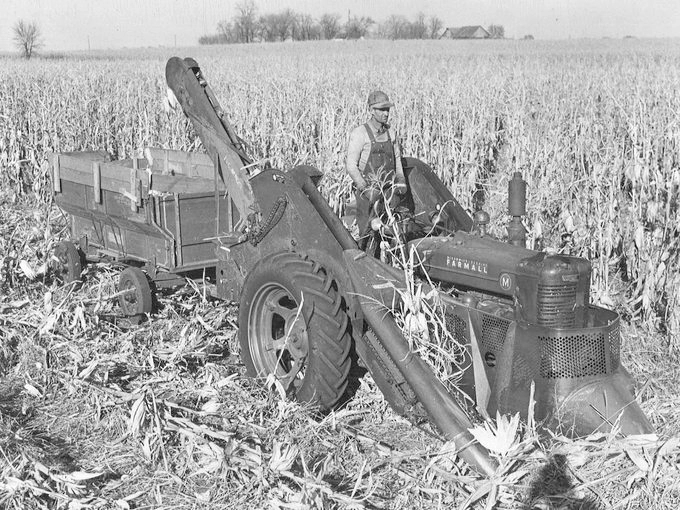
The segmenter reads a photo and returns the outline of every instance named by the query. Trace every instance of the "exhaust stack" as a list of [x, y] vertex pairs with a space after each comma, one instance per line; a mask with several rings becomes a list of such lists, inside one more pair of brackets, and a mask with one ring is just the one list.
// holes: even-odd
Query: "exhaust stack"
[[508, 232], [508, 242], [513, 245], [522, 247], [526, 247], [526, 230], [522, 222], [522, 218], [526, 213], [526, 183], [522, 177], [521, 172], [514, 172], [513, 177], [508, 184], [508, 211], [512, 218], [507, 228]]

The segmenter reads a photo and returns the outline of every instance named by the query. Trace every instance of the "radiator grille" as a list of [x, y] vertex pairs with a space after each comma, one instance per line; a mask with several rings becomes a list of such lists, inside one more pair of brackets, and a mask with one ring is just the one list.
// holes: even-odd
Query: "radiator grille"
[[[618, 325], [609, 331], [601, 330], [596, 332], [562, 336], [539, 336], [540, 356], [540, 373], [543, 378], [574, 378], [600, 375], [610, 373], [618, 367], [620, 356], [620, 339]], [[607, 358], [607, 350], [609, 350], [609, 362]]]
[[455, 341], [462, 345], [466, 343], [468, 338], [466, 325], [466, 321], [456, 315], [452, 313], [447, 313], [445, 316], [445, 323], [446, 327], [449, 332], [454, 337]]
[[577, 283], [568, 283], [557, 285], [548, 285], [539, 283], [537, 300], [538, 310], [537, 318], [540, 325], [554, 327], [573, 327], [575, 323], [576, 312], [575, 311], [576, 303]]
[[620, 361], [620, 348], [621, 344], [620, 337], [620, 327], [617, 321], [616, 325], [609, 331], [610, 358], [612, 369], [618, 368]]
[[483, 314], [481, 315], [482, 325], [482, 343], [486, 351], [490, 351], [494, 353], [500, 353], [503, 347], [510, 322], [507, 320], [499, 317]]

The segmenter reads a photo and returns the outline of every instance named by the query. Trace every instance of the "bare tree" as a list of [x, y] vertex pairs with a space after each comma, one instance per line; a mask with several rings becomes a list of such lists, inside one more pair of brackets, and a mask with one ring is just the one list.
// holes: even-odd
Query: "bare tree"
[[414, 21], [410, 25], [410, 37], [416, 39], [423, 39], [427, 38], [428, 29], [426, 23], [426, 18], [425, 14], [421, 10], [416, 16]]
[[487, 29], [491, 36], [491, 38], [496, 39], [503, 39], [505, 35], [504, 25], [499, 25], [491, 24]]
[[239, 42], [249, 43], [254, 41], [257, 28], [257, 9], [254, 0], [243, 0], [235, 6], [237, 13], [233, 22], [235, 32], [236, 31]]
[[236, 37], [234, 28], [231, 22], [224, 20], [219, 22], [217, 28], [219, 41], [222, 43], [231, 43], [235, 41]]
[[321, 16], [320, 22], [322, 37], [325, 39], [333, 39], [339, 35], [340, 31], [340, 14], [334, 13], [330, 14], [325, 14]]
[[280, 41], [285, 41], [288, 37], [295, 38], [297, 21], [297, 14], [290, 8], [274, 15], [273, 20], [273, 24], [274, 32]]
[[40, 29], [36, 22], [27, 22], [23, 20], [19, 20], [13, 27], [13, 31], [14, 35], [13, 39], [16, 47], [22, 54], [24, 58], [29, 59], [33, 56], [35, 52], [43, 46]]
[[382, 37], [388, 38], [393, 40], [398, 39], [404, 39], [408, 37], [410, 25], [406, 18], [401, 15], [391, 15], [380, 27], [380, 33]]
[[262, 40], [268, 42], [272, 42], [276, 40], [278, 33], [277, 34], [278, 14], [266, 14], [260, 17], [259, 22], [260, 33]]
[[283, 15], [289, 22], [290, 37], [292, 40], [296, 40], [300, 39], [300, 34], [299, 36], [300, 28], [300, 15], [295, 11], [289, 8], [283, 12]]
[[439, 31], [443, 28], [443, 21], [438, 17], [433, 15], [429, 18], [428, 23], [429, 38], [433, 39], [437, 39]]
[[308, 40], [319, 39], [320, 35], [320, 26], [314, 19], [311, 15], [307, 14], [300, 14], [298, 18], [299, 31], [298, 38], [300, 40]]
[[367, 35], [370, 26], [375, 23], [370, 17], [359, 16], [352, 16], [348, 21], [346, 25], [346, 37], [349, 39], [358, 39]]

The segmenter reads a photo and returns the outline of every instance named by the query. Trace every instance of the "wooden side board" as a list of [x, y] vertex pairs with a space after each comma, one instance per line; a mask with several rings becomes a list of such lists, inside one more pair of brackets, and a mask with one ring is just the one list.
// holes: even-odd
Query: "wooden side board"
[[174, 176], [183, 175], [187, 177], [207, 179], [212, 181], [214, 176], [214, 167], [212, 159], [206, 154], [167, 149], [151, 148], [146, 148], [144, 153], [150, 163], [154, 175], [159, 174]]
[[148, 192], [148, 173], [143, 170], [147, 167], [146, 160], [131, 159], [112, 162], [96, 153], [83, 153], [82, 155], [66, 154], [52, 154], [52, 162], [54, 189], [55, 193], [62, 193], [62, 180], [91, 187], [93, 188], [95, 203], [101, 204], [102, 190], [118, 193], [129, 199], [132, 210], [137, 210]]
[[[151, 189], [156, 192], [163, 193], [171, 193], [175, 194], [184, 193], [210, 193], [214, 191], [214, 180], [196, 177], [190, 177], [183, 175], [165, 175], [151, 174]], [[218, 183], [218, 190], [225, 191], [224, 183], [220, 180]]]
[[[149, 189], [159, 193], [195, 193], [214, 192], [214, 172], [212, 160], [205, 154], [159, 149], [146, 149], [150, 159], [136, 158], [127, 160], [111, 161], [107, 154], [102, 152], [91, 152], [52, 154], [52, 162], [54, 191], [59, 194], [62, 189], [62, 180], [93, 187], [95, 202], [101, 204], [101, 191], [105, 190], [122, 194], [130, 200], [132, 207], [139, 207], [143, 199], [147, 198]], [[217, 190], [226, 191], [224, 184], [220, 178]]]
[[[214, 167], [212, 159], [206, 154], [166, 149], [146, 148], [145, 154], [152, 170], [151, 183], [150, 188], [155, 191], [163, 193], [201, 193], [214, 191]], [[217, 185], [220, 191], [225, 191], [225, 186], [220, 178]]]

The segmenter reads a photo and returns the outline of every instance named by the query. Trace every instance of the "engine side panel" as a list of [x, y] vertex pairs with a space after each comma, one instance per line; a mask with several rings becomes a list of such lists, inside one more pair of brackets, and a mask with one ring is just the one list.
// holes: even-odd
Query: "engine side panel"
[[454, 236], [444, 238], [440, 237], [420, 239], [411, 242], [422, 256], [423, 267], [432, 279], [509, 297], [514, 296], [516, 289], [516, 268], [523, 261], [530, 258], [545, 258], [544, 254], [500, 242], [490, 237], [481, 237], [463, 232], [457, 232]]

